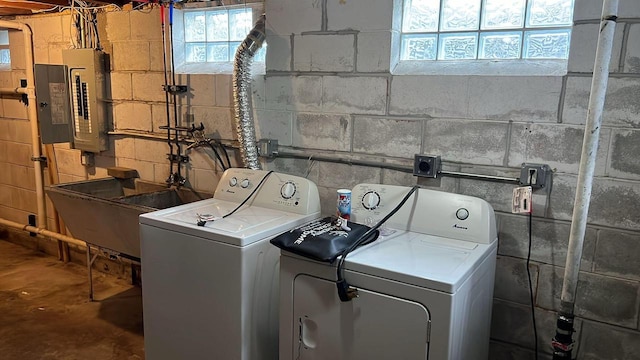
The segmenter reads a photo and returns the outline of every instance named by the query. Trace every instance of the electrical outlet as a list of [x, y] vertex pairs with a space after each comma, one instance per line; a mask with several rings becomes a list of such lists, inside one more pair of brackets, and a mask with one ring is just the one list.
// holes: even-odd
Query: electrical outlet
[[91, 167], [95, 166], [95, 154], [91, 152], [82, 151], [81, 156], [81, 164], [86, 167]]
[[260, 156], [270, 158], [277, 156], [278, 152], [278, 140], [274, 139], [260, 139], [258, 143], [259, 148], [258, 151]]
[[518, 187], [513, 189], [512, 213], [531, 213], [532, 205], [532, 186], [525, 186], [523, 187]]
[[522, 185], [528, 185], [534, 188], [544, 188], [549, 183], [552, 172], [551, 169], [548, 165], [544, 164], [537, 164], [523, 163], [521, 168], [521, 172], [519, 182]]
[[441, 156], [415, 154], [414, 159], [414, 166], [413, 175], [420, 177], [436, 178], [441, 169]]
[[[36, 219], [36, 215], [34, 214], [29, 214], [28, 217], [28, 225], [35, 227], [37, 226]], [[38, 234], [31, 232], [29, 233], [31, 237], [34, 237]]]

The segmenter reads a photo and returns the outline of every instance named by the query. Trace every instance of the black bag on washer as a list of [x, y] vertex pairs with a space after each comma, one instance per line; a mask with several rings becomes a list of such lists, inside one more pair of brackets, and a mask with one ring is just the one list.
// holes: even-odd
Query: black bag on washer
[[[277, 236], [269, 241], [274, 245], [283, 250], [318, 261], [333, 263], [342, 253], [364, 234], [371, 229], [370, 227], [349, 221], [347, 226], [352, 229], [348, 231], [343, 230], [339, 225], [336, 217], [326, 217], [311, 222]], [[367, 244], [376, 240], [379, 234], [378, 229], [369, 235], [362, 245]]]

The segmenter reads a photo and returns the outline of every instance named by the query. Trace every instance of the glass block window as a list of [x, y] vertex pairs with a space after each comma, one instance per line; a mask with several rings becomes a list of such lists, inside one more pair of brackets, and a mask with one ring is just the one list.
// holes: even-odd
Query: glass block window
[[519, 59], [564, 60], [568, 59], [573, 13], [574, 0], [403, 0], [403, 10], [400, 60], [515, 60]]
[[[185, 52], [185, 59], [187, 63], [223, 63], [232, 61], [238, 47], [252, 28], [254, 21], [252, 8], [224, 9], [197, 11], [185, 11], [183, 15]], [[264, 46], [256, 55], [255, 61], [264, 61]]]
[[[233, 62], [237, 49], [264, 11], [264, 3], [258, 2], [239, 5], [225, 5], [215, 6], [207, 5], [201, 2], [183, 2], [182, 9], [174, 10], [174, 17], [172, 41], [174, 52], [176, 74], [231, 74], [233, 70]], [[252, 70], [254, 74], [264, 74], [266, 70], [265, 60], [266, 52], [266, 42], [254, 57]]]
[[0, 30], [0, 69], [9, 69], [11, 64], [11, 59], [9, 47], [9, 37], [8, 30]]

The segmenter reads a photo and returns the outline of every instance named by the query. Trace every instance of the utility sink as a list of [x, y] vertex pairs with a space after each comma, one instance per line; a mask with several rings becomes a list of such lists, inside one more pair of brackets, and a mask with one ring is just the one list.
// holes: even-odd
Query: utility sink
[[46, 191], [51, 200], [73, 236], [93, 245], [110, 250], [135, 259], [140, 259], [139, 225], [138, 218], [140, 214], [150, 212], [200, 200], [211, 198], [213, 194], [197, 192], [188, 188], [169, 188], [165, 185], [147, 182], [136, 179], [120, 179], [110, 177], [99, 179], [61, 184], [47, 187]]

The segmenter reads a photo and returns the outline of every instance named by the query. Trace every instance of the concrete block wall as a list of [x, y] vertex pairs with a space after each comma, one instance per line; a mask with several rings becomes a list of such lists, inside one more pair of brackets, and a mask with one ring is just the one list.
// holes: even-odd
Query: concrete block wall
[[[68, 143], [54, 145], [60, 183], [107, 177], [106, 167], [121, 166], [135, 168], [142, 180], [164, 183], [169, 175], [169, 165], [165, 155], [170, 151], [166, 141], [166, 132], [158, 127], [166, 125], [165, 97], [161, 87], [164, 83], [162, 38], [159, 9], [154, 7], [132, 11], [128, 6], [128, 10], [102, 12], [98, 14], [98, 29], [101, 42], [110, 64], [109, 85], [111, 96], [107, 99], [109, 111], [113, 115], [110, 129], [123, 135], [109, 135], [109, 150], [96, 155], [95, 166], [87, 167], [81, 165], [81, 152], [72, 148]], [[28, 215], [36, 213], [36, 202], [33, 165], [31, 161], [31, 133], [27, 116], [27, 108], [15, 97], [5, 96], [0, 98], [0, 217], [26, 224]], [[191, 87], [189, 93], [178, 97], [178, 115], [182, 126], [203, 123], [208, 135], [226, 140], [235, 140], [231, 74], [221, 75], [177, 75], [177, 82]], [[16, 21], [27, 23], [33, 30], [34, 54], [36, 64], [62, 64], [62, 50], [72, 48], [70, 15], [66, 13], [18, 17]], [[213, 192], [222, 173], [210, 149], [199, 148], [189, 151], [191, 162], [182, 168], [189, 185], [199, 190]], [[0, 87], [18, 87], [20, 79], [26, 78], [22, 33], [10, 30], [10, 47], [12, 58], [12, 71], [0, 72]], [[53, 223], [53, 205], [47, 200], [49, 229]], [[40, 248], [50, 252], [56, 249], [41, 241]], [[264, 82], [259, 76], [253, 89], [259, 89]], [[230, 151], [232, 164], [238, 164], [235, 151]], [[172, 109], [169, 116], [173, 125]], [[260, 93], [264, 93], [264, 85]]]
[[[159, 8], [147, 8], [140, 11], [116, 11], [103, 13], [97, 18], [104, 48], [111, 58], [110, 84], [112, 93], [113, 121], [113, 130], [120, 133], [135, 132], [143, 134], [163, 135], [167, 133], [159, 127], [167, 124], [167, 112], [165, 104], [163, 64], [163, 43]], [[176, 83], [189, 86], [189, 93], [177, 97], [177, 114], [180, 125], [188, 126], [202, 122], [205, 126], [205, 132], [218, 138], [234, 140], [231, 86], [231, 75], [176, 75]], [[137, 169], [141, 178], [163, 184], [169, 175], [169, 164], [166, 158], [169, 148], [164, 139], [141, 136], [120, 135], [110, 137], [111, 148], [104, 156], [112, 158], [116, 165]], [[182, 168], [182, 174], [188, 179], [188, 184], [200, 190], [214, 191], [221, 169], [215, 165], [213, 154], [209, 150], [200, 148], [189, 152], [191, 162]], [[175, 116], [171, 107], [168, 117], [172, 127]], [[231, 153], [231, 157], [235, 160], [235, 155]]]
[[[575, 21], [567, 76], [495, 76], [391, 75], [398, 35], [394, 23], [401, 11], [397, 2], [378, 0], [268, 0], [265, 4], [268, 30], [267, 75], [254, 77], [253, 92], [258, 138], [276, 138], [285, 146], [314, 153], [409, 165], [415, 153], [442, 154], [445, 170], [516, 177], [523, 161], [547, 163], [555, 169], [552, 193], [536, 195], [534, 207], [532, 269], [541, 350], [548, 355], [560, 293], [592, 68], [601, 0], [576, 1]], [[640, 342], [639, 320], [640, 256], [640, 165], [639, 161], [640, 85], [640, 8], [636, 0], [622, 0], [604, 120], [578, 294], [577, 353], [580, 359], [630, 358]], [[99, 32], [106, 52], [110, 55], [113, 127], [117, 131], [137, 131], [141, 136], [110, 135], [110, 150], [96, 157], [96, 167], [86, 168], [80, 165], [80, 153], [64, 144], [55, 146], [62, 182], [105, 176], [105, 167], [116, 165], [136, 168], [143, 179], [162, 183], [168, 175], [167, 146], [162, 139], [149, 139], [166, 121], [162, 83], [162, 46], [158, 9], [139, 11], [108, 12], [99, 14]], [[500, 237], [492, 333], [491, 359], [531, 358], [534, 339], [531, 329], [525, 263], [527, 243], [526, 217], [509, 214], [512, 185], [447, 178], [426, 181], [398, 171], [307, 160], [278, 159], [266, 163], [266, 167], [309, 177], [319, 185], [324, 213], [332, 213], [335, 206], [335, 190], [362, 182], [378, 182], [410, 186], [417, 182], [430, 188], [482, 197], [491, 203], [498, 214]], [[30, 162], [29, 131], [24, 107], [15, 99], [2, 98], [0, 120], [0, 216], [21, 222], [35, 210], [33, 168]], [[234, 140], [230, 75], [179, 75], [179, 82], [190, 86], [189, 94], [178, 100], [180, 119], [204, 123], [208, 131], [226, 140]], [[21, 18], [34, 28], [36, 62], [60, 64], [62, 49], [71, 47], [68, 13]], [[196, 189], [213, 190], [220, 174], [210, 154], [193, 152], [185, 175]], [[11, 32], [13, 71], [0, 73], [0, 86], [15, 86], [25, 71], [20, 37]]]
[[[27, 223], [28, 215], [37, 213], [34, 166], [30, 159], [32, 155], [30, 122], [29, 124], [26, 106], [15, 96], [0, 95], [0, 217], [8, 220]], [[61, 51], [60, 44], [64, 36], [62, 26], [62, 16], [56, 16], [54, 20], [50, 17], [37, 26], [30, 23], [33, 29], [41, 29], [47, 27], [55, 30], [55, 34], [43, 34], [42, 38], [34, 42], [34, 56], [48, 63], [50, 52], [53, 59], [61, 58]], [[0, 83], [4, 87], [18, 87], [21, 79], [25, 79], [25, 59], [22, 33], [15, 31], [9, 31], [9, 37], [13, 71], [6, 71], [0, 72]]]
[[[392, 60], [397, 58], [395, 22], [400, 13], [399, 1], [341, 0], [271, 0], [266, 2], [268, 42], [265, 108], [277, 112], [290, 133], [282, 143], [308, 152], [378, 160], [409, 165], [415, 153], [440, 154], [447, 170], [514, 177], [518, 177], [521, 162], [548, 163], [554, 170], [554, 183], [550, 194], [540, 193], [534, 196], [533, 240], [531, 261], [540, 350], [549, 359], [559, 303], [595, 53], [602, 0], [577, 1], [567, 76], [499, 76], [393, 75]], [[631, 358], [627, 350], [640, 343], [639, 318], [640, 300], [638, 270], [640, 254], [640, 132], [637, 127], [640, 121], [640, 8], [636, 0], [621, 0], [605, 111], [578, 291], [576, 351], [578, 358]], [[510, 214], [512, 185], [446, 178], [429, 182], [393, 170], [302, 160], [278, 159], [268, 164], [271, 168], [308, 176], [320, 186], [324, 214], [335, 211], [335, 190], [368, 181], [404, 185], [419, 183], [432, 188], [486, 198], [497, 211], [499, 223], [499, 252], [493, 313], [491, 359], [532, 358], [533, 343], [526, 264], [528, 234], [526, 217]]]

